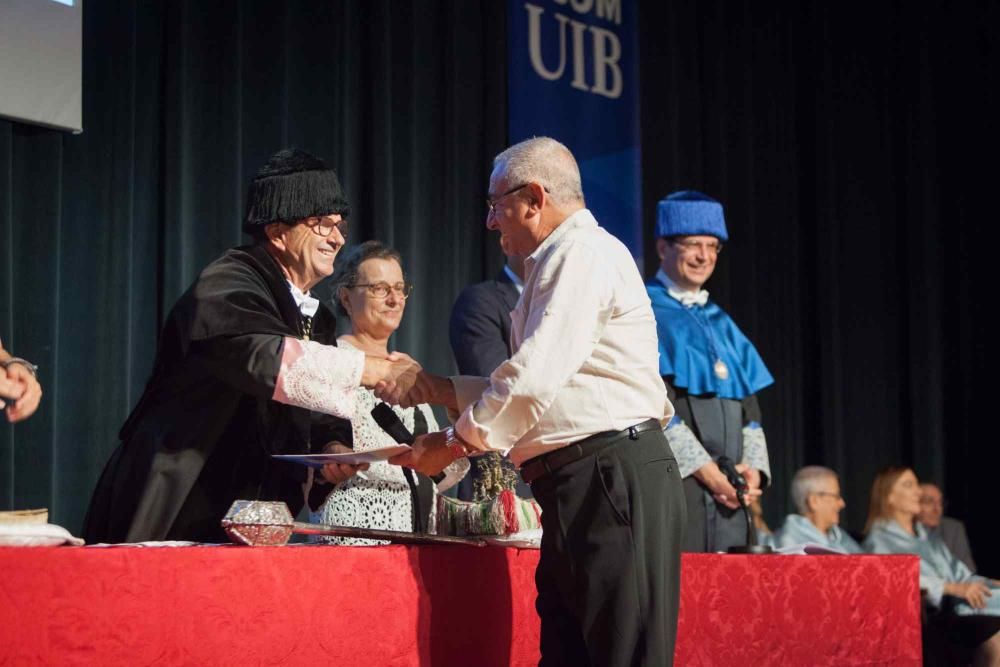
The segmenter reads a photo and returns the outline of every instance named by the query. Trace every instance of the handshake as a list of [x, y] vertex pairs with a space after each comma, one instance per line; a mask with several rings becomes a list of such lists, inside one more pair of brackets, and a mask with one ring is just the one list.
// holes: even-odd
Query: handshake
[[383, 358], [367, 357], [365, 371], [361, 384], [372, 389], [377, 397], [387, 403], [407, 408], [424, 403], [442, 405], [449, 409], [458, 410], [454, 390], [450, 381], [446, 378], [429, 373], [413, 358], [401, 352], [394, 352]]
[[[457, 401], [453, 385], [449, 379], [426, 372], [419, 363], [404, 353], [394, 352], [383, 359], [368, 357], [361, 384], [372, 389], [376, 396], [386, 403], [407, 408], [423, 403], [440, 405], [457, 412]], [[457, 458], [465, 455], [467, 448], [450, 430], [416, 436], [410, 451], [389, 459], [389, 463], [411, 468], [426, 475], [436, 475]], [[374, 372], [368, 374], [370, 366]]]

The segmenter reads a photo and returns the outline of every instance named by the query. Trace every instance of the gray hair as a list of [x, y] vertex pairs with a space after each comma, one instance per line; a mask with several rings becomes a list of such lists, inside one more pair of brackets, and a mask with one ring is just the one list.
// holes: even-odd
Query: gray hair
[[493, 173], [506, 175], [509, 184], [517, 185], [535, 182], [545, 187], [554, 205], [561, 208], [573, 205], [585, 205], [579, 168], [575, 159], [571, 152], [565, 145], [549, 137], [536, 137], [516, 144], [506, 149], [495, 157]]
[[335, 271], [330, 281], [333, 295], [332, 300], [337, 313], [344, 316], [349, 316], [342, 304], [339, 293], [341, 287], [350, 287], [357, 284], [360, 265], [368, 259], [391, 259], [397, 261], [402, 271], [403, 267], [402, 257], [399, 251], [376, 240], [369, 240], [350, 248], [342, 259], [338, 258], [335, 267]]
[[803, 515], [808, 512], [808, 497], [821, 491], [820, 482], [829, 478], [838, 479], [837, 474], [831, 469], [820, 466], [806, 466], [797, 471], [792, 479], [790, 492], [797, 512]]

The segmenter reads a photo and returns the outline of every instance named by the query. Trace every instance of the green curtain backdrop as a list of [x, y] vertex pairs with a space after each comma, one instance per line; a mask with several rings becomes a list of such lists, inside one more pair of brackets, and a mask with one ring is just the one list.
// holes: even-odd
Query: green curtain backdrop
[[87, 1], [84, 14], [84, 134], [76, 136], [0, 120], [0, 282], [0, 335], [8, 348], [38, 364], [45, 394], [38, 414], [20, 426], [0, 425], [0, 507], [49, 507], [53, 520], [79, 532], [91, 489], [149, 375], [160, 325], [171, 305], [204, 266], [226, 248], [245, 242], [239, 227], [247, 181], [270, 154], [285, 146], [298, 146], [326, 158], [340, 173], [353, 207], [351, 241], [377, 237], [401, 249], [416, 289], [395, 344], [442, 373], [453, 368], [446, 332], [451, 303], [461, 287], [497, 271], [503, 263], [499, 249], [484, 227], [484, 197], [492, 158], [505, 142], [504, 9], [489, 2], [172, 2], [115, 3]]
[[[436, 371], [452, 368], [445, 327], [452, 302], [462, 286], [494, 274], [502, 263], [494, 238], [483, 227], [483, 199], [491, 158], [506, 143], [505, 3], [489, 1], [114, 2], [87, 0], [84, 15], [84, 135], [74, 136], [0, 120], [0, 335], [9, 349], [40, 364], [45, 397], [37, 416], [19, 426], [0, 425], [0, 508], [49, 506], [53, 520], [78, 532], [91, 488], [150, 369], [160, 324], [173, 301], [208, 261], [242, 240], [239, 226], [246, 181], [267, 155], [292, 144], [323, 156], [339, 169], [354, 207], [352, 241], [377, 237], [402, 249], [417, 289], [396, 344]], [[997, 103], [998, 3], [762, 3], [745, 0], [640, 2], [644, 199], [649, 236], [657, 198], [676, 188], [700, 189], [724, 201], [732, 238], [708, 287], [759, 348], [778, 382], [761, 396], [776, 482], [764, 501], [772, 525], [787, 511], [787, 481], [799, 465], [820, 462], [841, 471], [850, 528], [860, 529], [873, 473], [888, 463], [905, 463], [945, 485], [950, 514], [965, 518], [984, 573], [1000, 573], [990, 492], [1000, 457], [994, 444], [992, 312], [997, 214], [994, 207]], [[645, 269], [650, 276], [657, 262], [649, 242]]]

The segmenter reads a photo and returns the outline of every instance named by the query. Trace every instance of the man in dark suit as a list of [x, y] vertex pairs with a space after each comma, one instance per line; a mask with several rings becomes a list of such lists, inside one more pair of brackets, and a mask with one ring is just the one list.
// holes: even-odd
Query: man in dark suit
[[[496, 278], [471, 285], [463, 289], [452, 308], [449, 326], [449, 337], [460, 375], [487, 377], [504, 361], [510, 357], [510, 313], [516, 306], [523, 284], [524, 261], [522, 257], [512, 255], [507, 257], [507, 263]], [[482, 478], [486, 466], [499, 464], [513, 473], [513, 467], [509, 460], [495, 453], [472, 459], [473, 464], [469, 474], [459, 482], [457, 489], [458, 498], [473, 501], [475, 494], [475, 482]], [[519, 497], [532, 498], [530, 486], [516, 476], [516, 492]]]
[[919, 486], [921, 491], [919, 520], [928, 530], [929, 534], [939, 534], [942, 540], [955, 556], [969, 567], [972, 572], [976, 572], [976, 567], [964, 524], [960, 520], [949, 517], [943, 515], [945, 503], [941, 489], [933, 483], [923, 483]]

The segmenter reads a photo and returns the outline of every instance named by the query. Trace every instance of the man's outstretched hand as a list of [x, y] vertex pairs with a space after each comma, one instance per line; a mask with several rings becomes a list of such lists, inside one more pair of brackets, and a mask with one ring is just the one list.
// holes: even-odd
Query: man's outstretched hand
[[449, 449], [447, 431], [440, 431], [417, 436], [411, 450], [389, 459], [389, 463], [411, 468], [425, 475], [430, 476], [438, 474], [455, 459], [455, 454]]
[[454, 388], [451, 382], [448, 378], [432, 374], [422, 370], [417, 375], [412, 385], [406, 387], [396, 383], [385, 382], [377, 384], [374, 390], [376, 395], [385, 402], [394, 405], [399, 405], [406, 408], [422, 404], [435, 404], [457, 411], [457, 404]]
[[379, 395], [379, 388], [391, 387], [393, 391], [405, 396], [413, 386], [422, 368], [420, 364], [408, 355], [400, 352], [394, 352], [383, 358], [367, 355], [361, 381], [362, 386], [376, 389], [376, 394]]

